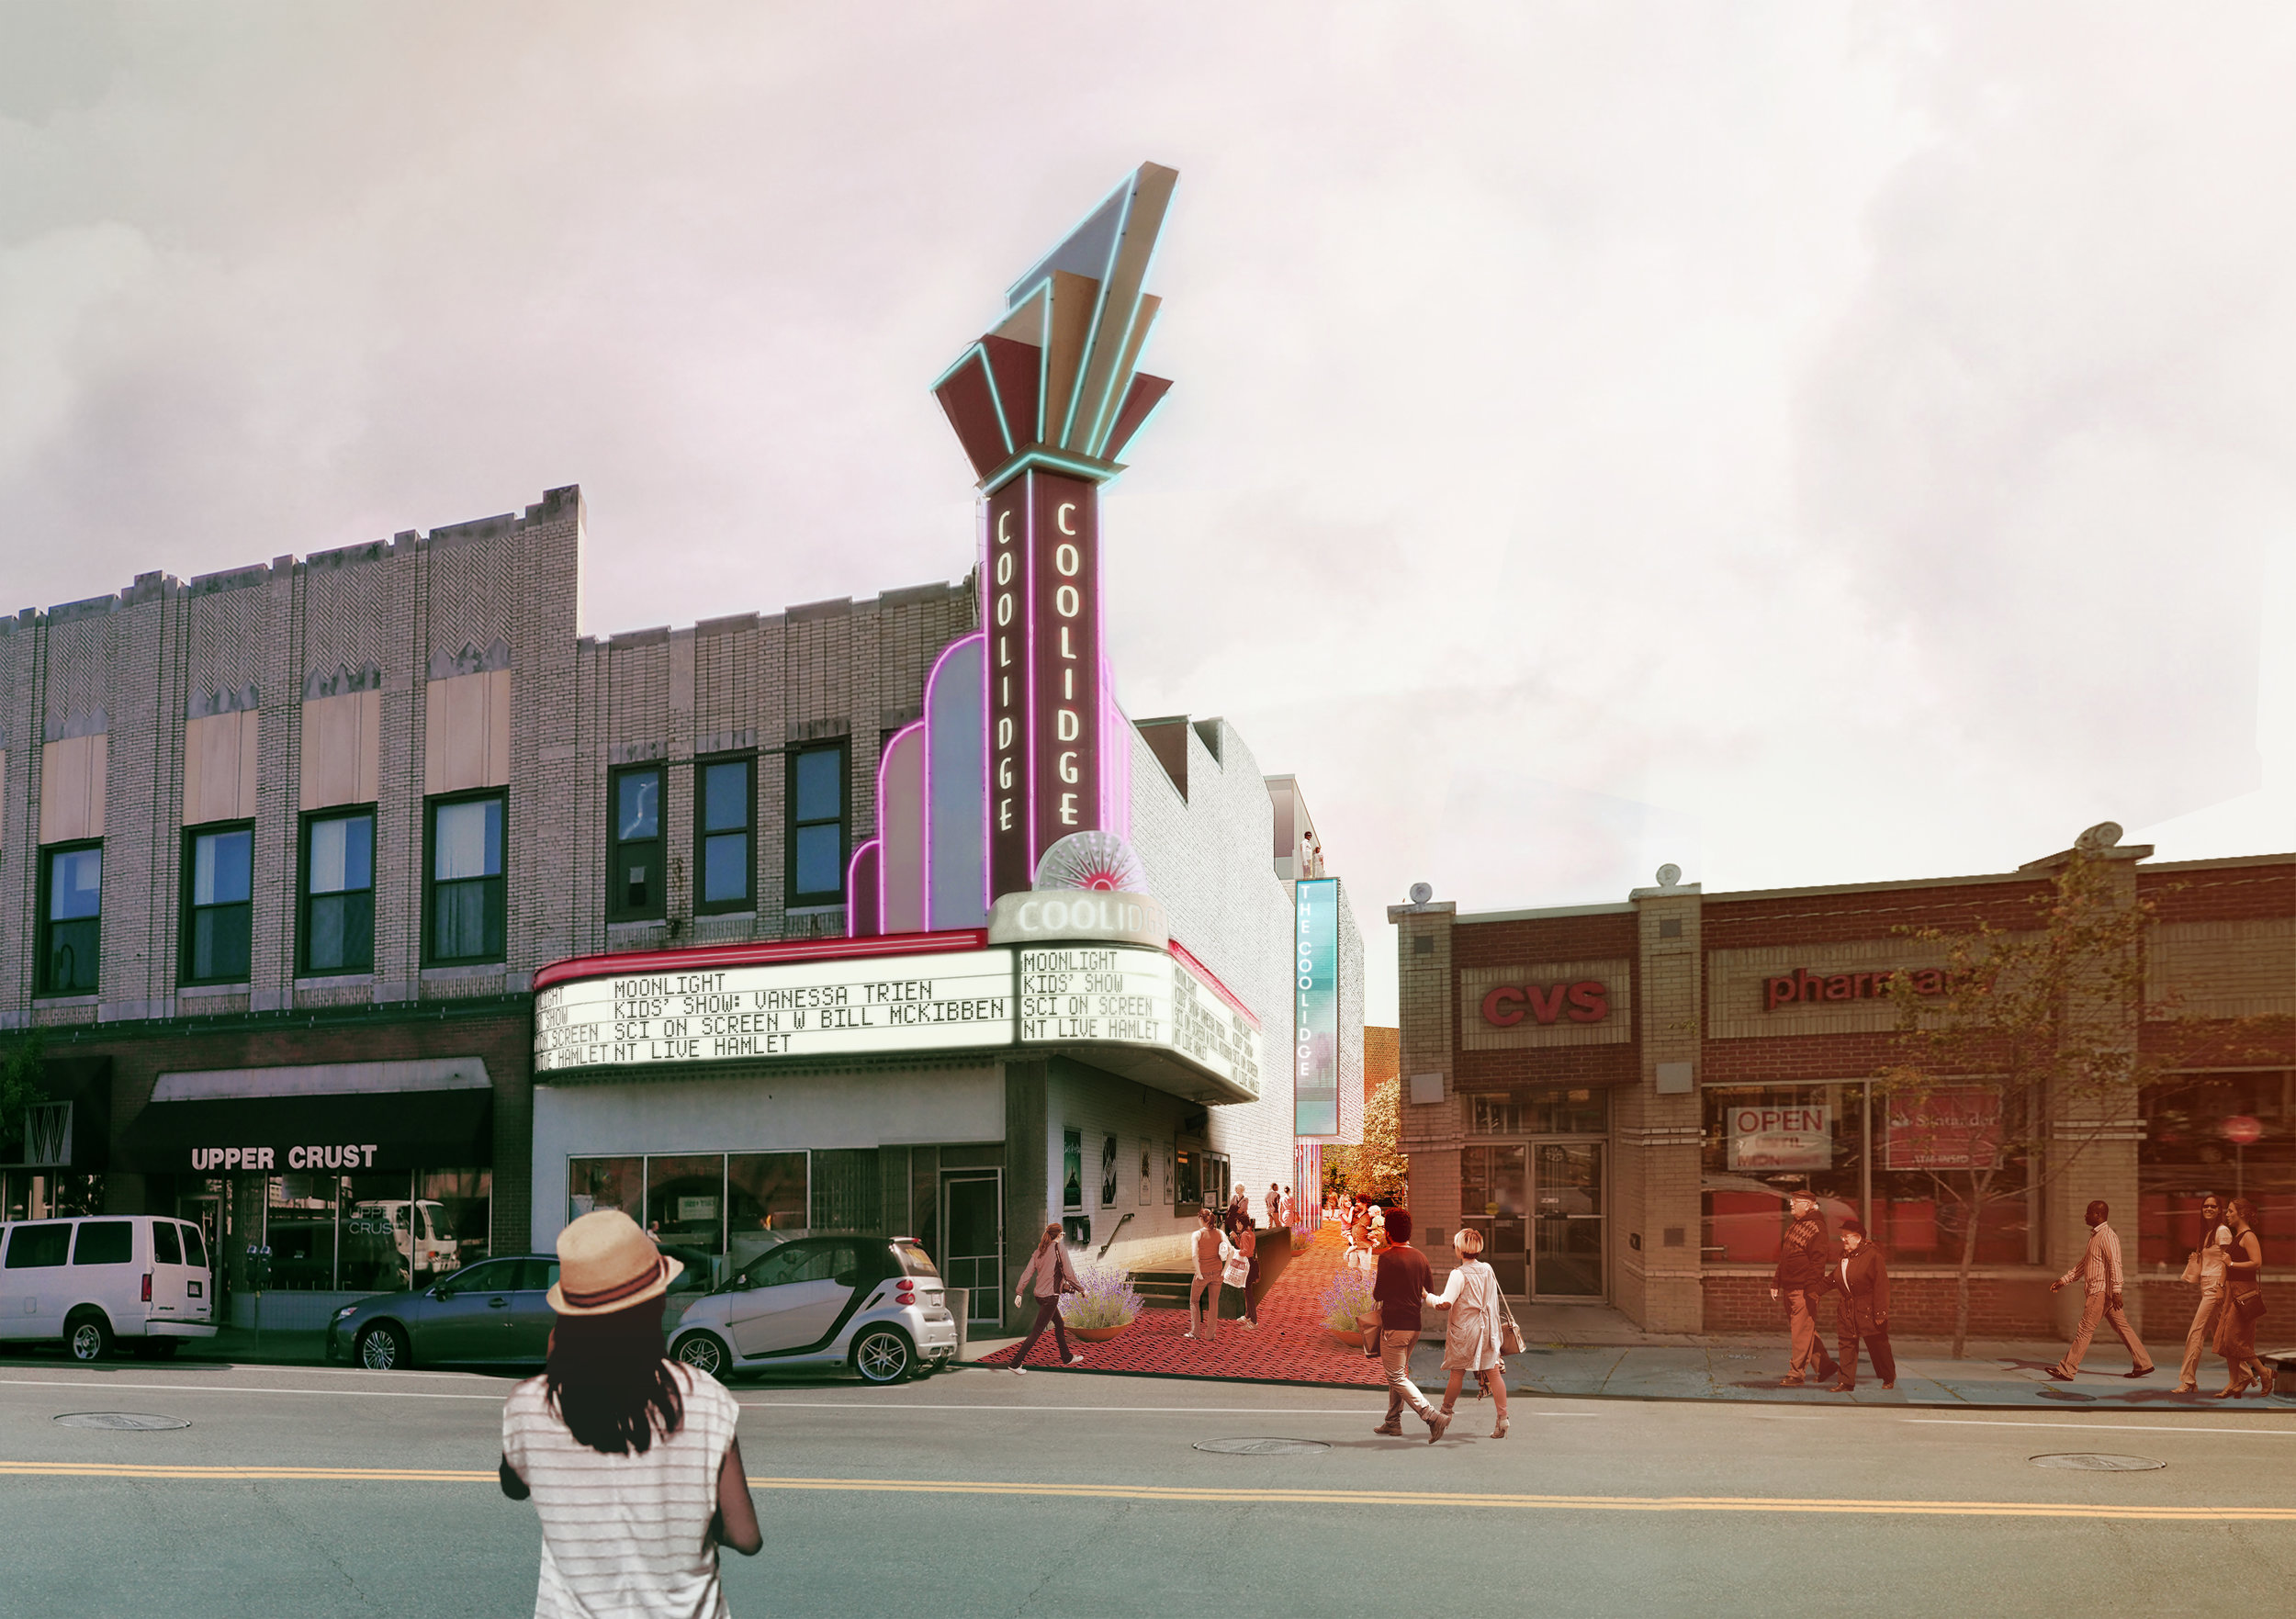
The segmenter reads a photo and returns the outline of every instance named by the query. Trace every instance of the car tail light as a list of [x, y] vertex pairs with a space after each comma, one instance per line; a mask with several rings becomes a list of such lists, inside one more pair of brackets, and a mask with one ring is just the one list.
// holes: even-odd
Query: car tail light
[[152, 1297], [152, 1275], [147, 1272], [141, 1276], [141, 1301], [149, 1303]]
[[896, 1303], [903, 1306], [914, 1305], [916, 1301], [916, 1295], [912, 1286], [904, 1285], [896, 1291]]

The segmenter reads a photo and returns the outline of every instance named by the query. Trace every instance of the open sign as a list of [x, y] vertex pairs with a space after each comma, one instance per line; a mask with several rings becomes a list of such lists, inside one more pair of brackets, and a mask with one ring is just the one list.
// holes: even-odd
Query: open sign
[[1830, 1108], [1828, 1105], [1745, 1105], [1728, 1108], [1728, 1163], [1731, 1170], [1801, 1170], [1831, 1168], [1833, 1156]]

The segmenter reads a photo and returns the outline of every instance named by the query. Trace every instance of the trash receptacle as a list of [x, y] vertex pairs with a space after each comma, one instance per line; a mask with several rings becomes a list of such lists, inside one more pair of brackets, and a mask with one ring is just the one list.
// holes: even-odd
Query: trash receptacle
[[964, 1359], [969, 1342], [969, 1287], [944, 1287], [944, 1302], [954, 1319], [957, 1341], [957, 1359], [960, 1363]]

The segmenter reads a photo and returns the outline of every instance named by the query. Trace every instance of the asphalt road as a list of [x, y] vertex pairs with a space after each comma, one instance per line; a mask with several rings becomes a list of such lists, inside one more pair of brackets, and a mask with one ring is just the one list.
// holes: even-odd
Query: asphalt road
[[[2007, 1614], [2091, 1610], [2146, 1615], [2272, 1613], [2296, 1576], [2296, 1419], [2236, 1409], [2188, 1416], [1830, 1410], [1518, 1398], [1511, 1436], [1489, 1441], [1487, 1408], [1465, 1402], [1456, 1437], [1437, 1445], [1374, 1437], [1379, 1400], [1334, 1390], [970, 1369], [883, 1391], [846, 1381], [740, 1383], [743, 1444], [768, 1540], [760, 1557], [726, 1559], [735, 1614], [1317, 1614], [1411, 1611], [1466, 1614]], [[493, 1482], [505, 1378], [450, 1373], [65, 1363], [0, 1360], [0, 1604], [11, 1613], [85, 1615], [513, 1615], [530, 1613], [539, 1537], [531, 1508], [501, 1498]], [[2168, 1465], [2143, 1473], [2043, 1470], [2030, 1456], [2088, 1451], [2142, 1456]], [[118, 1411], [189, 1419], [188, 1428], [128, 1433], [58, 1424], [59, 1414]], [[1208, 1455], [1198, 1441], [1289, 1436], [1330, 1446], [1305, 1455]]]

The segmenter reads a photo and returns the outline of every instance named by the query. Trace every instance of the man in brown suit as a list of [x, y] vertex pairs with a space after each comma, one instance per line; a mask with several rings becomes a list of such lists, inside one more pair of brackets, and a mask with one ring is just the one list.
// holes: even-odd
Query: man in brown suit
[[1860, 1341], [1863, 1342], [1884, 1389], [1894, 1389], [1896, 1367], [1887, 1332], [1890, 1290], [1882, 1250], [1868, 1241], [1861, 1220], [1846, 1218], [1840, 1226], [1840, 1303], [1838, 1323], [1839, 1381], [1832, 1386], [1832, 1392], [1851, 1392], [1855, 1389]]
[[1788, 1374], [1780, 1381], [1784, 1387], [1799, 1387], [1805, 1384], [1805, 1366], [1814, 1365], [1820, 1381], [1835, 1374], [1818, 1326], [1817, 1305], [1828, 1285], [1825, 1224], [1816, 1197], [1806, 1189], [1796, 1187], [1789, 1197], [1792, 1221], [1784, 1236], [1771, 1290], [1772, 1299], [1784, 1302], [1787, 1309], [1792, 1352]]

